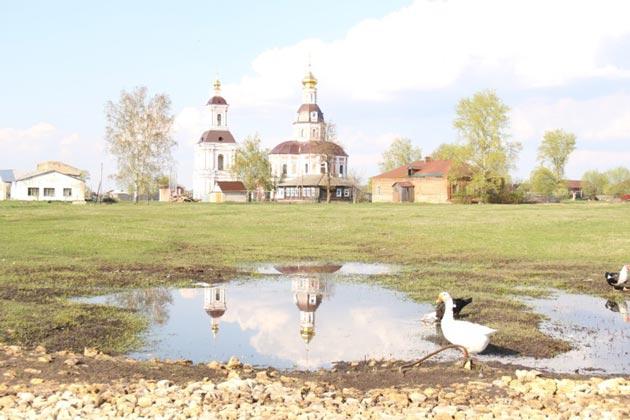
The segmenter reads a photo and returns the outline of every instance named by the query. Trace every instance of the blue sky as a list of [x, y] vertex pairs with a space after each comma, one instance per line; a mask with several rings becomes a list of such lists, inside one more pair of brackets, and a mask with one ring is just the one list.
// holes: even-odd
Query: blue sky
[[0, 68], [0, 168], [31, 170], [39, 160], [57, 159], [91, 171], [94, 184], [100, 162], [104, 162], [106, 176], [116, 169], [104, 148], [104, 104], [124, 90], [145, 84], [151, 92], [169, 93], [177, 119], [175, 126], [177, 173], [181, 183], [192, 186], [193, 143], [209, 123], [204, 107], [213, 78], [219, 74], [230, 106], [230, 128], [238, 140], [257, 131], [268, 148], [291, 137], [291, 124], [300, 101], [300, 83], [309, 55], [319, 81], [319, 101], [327, 119], [336, 121], [341, 142], [350, 154], [350, 169], [366, 178], [376, 173], [380, 155], [395, 136], [408, 137], [427, 154], [441, 143], [457, 140], [452, 125], [456, 101], [481, 89], [493, 88], [511, 108], [512, 136], [524, 145], [514, 176], [524, 179], [535, 165], [536, 148], [545, 129], [562, 128], [575, 132], [579, 144], [567, 167], [567, 176], [578, 179], [586, 169], [604, 169], [630, 163], [630, 22], [630, 6], [622, 0], [529, 2], [491, 0], [467, 1], [319, 1], [315, 4], [291, 1], [240, 1], [33, 2], [5, 2], [0, 5], [0, 51], [4, 59]]

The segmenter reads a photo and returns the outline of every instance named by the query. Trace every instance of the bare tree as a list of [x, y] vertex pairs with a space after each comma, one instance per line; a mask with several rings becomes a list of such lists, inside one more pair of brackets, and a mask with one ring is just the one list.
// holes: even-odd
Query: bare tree
[[170, 111], [171, 102], [167, 94], [158, 94], [147, 100], [147, 87], [137, 87], [131, 92], [122, 91], [118, 104], [108, 100], [105, 107], [106, 119], [106, 137], [109, 152], [117, 158], [117, 173], [113, 176], [119, 184], [133, 188], [134, 200], [137, 204], [140, 191], [144, 192], [148, 195], [157, 176], [167, 169], [172, 161], [172, 149], [177, 143], [171, 138], [171, 129], [174, 119]]
[[336, 125], [332, 120], [331, 122], [326, 123], [324, 128], [324, 140], [319, 143], [317, 149], [321, 162], [325, 163], [326, 188], [327, 197], [325, 202], [330, 203], [331, 199], [331, 177], [334, 171], [336, 157], [340, 155], [341, 146], [337, 142], [337, 136]]

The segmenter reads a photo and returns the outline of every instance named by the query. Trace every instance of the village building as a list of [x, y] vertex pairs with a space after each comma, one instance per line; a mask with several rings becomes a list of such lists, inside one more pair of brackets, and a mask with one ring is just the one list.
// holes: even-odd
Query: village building
[[581, 180], [566, 180], [567, 189], [569, 194], [572, 198], [573, 200], [585, 198], [583, 196], [583, 185]]
[[8, 169], [6, 170], [0, 170], [0, 201], [5, 200], [9, 200], [11, 197], [11, 188], [12, 184], [15, 180], [15, 175], [13, 170]]
[[372, 177], [372, 202], [414, 202], [437, 203], [448, 203], [456, 193], [462, 189], [467, 181], [464, 177], [455, 182], [449, 181], [449, 172], [454, 168], [451, 160], [432, 160], [429, 156], [425, 160], [419, 160]]
[[84, 202], [86, 186], [82, 178], [83, 172], [76, 168], [61, 162], [53, 161], [38, 163], [36, 171], [25, 174], [16, 178], [11, 188], [11, 199], [15, 200], [38, 201], [55, 201]]
[[247, 191], [245, 185], [240, 181], [216, 181], [214, 186], [209, 196], [209, 202], [219, 203], [228, 202], [238, 202], [242, 203], [247, 202]]
[[210, 107], [211, 117], [211, 127], [201, 135], [195, 147], [193, 179], [193, 199], [208, 202], [217, 182], [222, 181], [237, 181], [230, 171], [234, 161], [237, 148], [237, 144], [228, 127], [228, 103], [221, 95], [221, 82], [217, 79], [214, 83], [214, 94], [206, 104]]
[[310, 69], [302, 81], [303, 89], [302, 103], [297, 112], [297, 117], [293, 124], [293, 139], [280, 143], [270, 151], [269, 156], [275, 188], [275, 199], [279, 201], [322, 201], [326, 199], [329, 186], [332, 200], [352, 201], [353, 193], [353, 183], [348, 177], [348, 155], [341, 146], [326, 139], [326, 125], [323, 113], [317, 103], [317, 81]]

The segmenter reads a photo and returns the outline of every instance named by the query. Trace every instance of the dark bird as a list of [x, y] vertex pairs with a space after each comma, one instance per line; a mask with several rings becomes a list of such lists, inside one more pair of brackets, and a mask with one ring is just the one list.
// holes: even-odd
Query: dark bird
[[[424, 315], [421, 320], [426, 323], [440, 322], [444, 316], [445, 310], [444, 302], [440, 301], [436, 307], [436, 311], [428, 314]], [[472, 302], [472, 298], [456, 298], [452, 300], [453, 302], [453, 311], [454, 317], [458, 317], [461, 311], [464, 307]]]
[[624, 265], [619, 273], [609, 272], [605, 272], [605, 278], [608, 284], [617, 290], [627, 290], [628, 285], [628, 272], [629, 268], [628, 265]]

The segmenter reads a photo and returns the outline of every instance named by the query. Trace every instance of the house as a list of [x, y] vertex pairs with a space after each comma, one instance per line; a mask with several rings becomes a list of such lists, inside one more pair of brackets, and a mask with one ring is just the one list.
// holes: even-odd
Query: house
[[330, 174], [330, 191], [334, 200], [345, 201], [353, 201], [353, 182], [348, 177], [348, 155], [340, 145], [326, 139], [326, 125], [323, 113], [317, 103], [317, 80], [311, 71], [308, 71], [302, 81], [303, 88], [302, 103], [298, 109], [296, 118], [293, 124], [293, 139], [282, 142], [274, 147], [269, 154], [269, 159], [272, 169], [272, 177], [276, 186], [275, 197], [276, 201], [326, 201], [328, 184], [328, 174]]
[[428, 156], [425, 160], [419, 160], [372, 177], [372, 202], [412, 202], [445, 203], [450, 202], [453, 195], [465, 186], [467, 181], [466, 176], [454, 183], [449, 180], [449, 172], [454, 168], [451, 160], [433, 160]]
[[7, 200], [11, 198], [11, 186], [15, 179], [15, 175], [13, 170], [0, 170], [0, 201]]
[[583, 190], [582, 181], [578, 180], [566, 180], [565, 183], [566, 183], [569, 194], [571, 195], [573, 200], [578, 199], [582, 199], [583, 197]]
[[81, 177], [82, 171], [69, 165], [55, 161], [49, 161], [38, 164], [36, 171], [17, 177], [11, 188], [11, 199], [15, 200], [36, 201], [67, 201], [69, 202], [85, 200], [85, 183]]
[[228, 202], [238, 202], [243, 203], [247, 202], [247, 191], [245, 185], [240, 181], [216, 181], [214, 186], [209, 195], [209, 201], [217, 203]]

